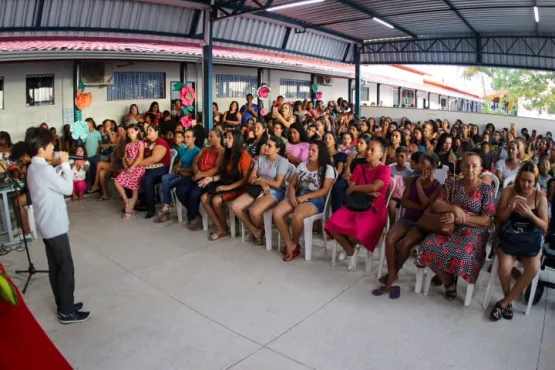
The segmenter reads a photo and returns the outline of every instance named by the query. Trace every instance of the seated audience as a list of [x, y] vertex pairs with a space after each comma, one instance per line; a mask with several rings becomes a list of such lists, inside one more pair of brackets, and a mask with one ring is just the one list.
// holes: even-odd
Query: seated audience
[[[331, 165], [330, 157], [326, 144], [322, 141], [310, 143], [308, 162], [302, 162], [297, 168], [288, 189], [288, 199], [282, 201], [273, 209], [273, 219], [279, 232], [285, 243], [285, 247], [283, 260], [287, 262], [292, 260], [300, 254], [301, 249], [299, 241], [304, 225], [305, 218], [324, 211], [325, 199], [331, 188], [335, 178], [335, 171]], [[292, 217], [291, 224], [292, 234], [289, 230], [289, 225], [285, 218], [290, 214]]]
[[282, 200], [285, 194], [285, 180], [289, 167], [289, 163], [285, 157], [285, 146], [282, 140], [276, 136], [270, 136], [270, 138], [266, 141], [264, 155], [261, 154], [254, 162], [254, 166], [249, 178], [246, 192], [241, 195], [231, 203], [231, 207], [236, 216], [240, 219], [251, 232], [249, 240], [258, 246], [264, 244], [263, 214]]
[[223, 118], [223, 123], [229, 126], [236, 127], [240, 127], [242, 118], [241, 112], [240, 114], [239, 110], [239, 106], [237, 101], [232, 101], [229, 106], [229, 110], [224, 113]]
[[[391, 179], [391, 167], [385, 165], [381, 162], [385, 149], [381, 141], [375, 140], [370, 143], [367, 152], [368, 165], [357, 166], [348, 181], [347, 195], [352, 196], [355, 192], [366, 194], [371, 200], [369, 208], [365, 210], [354, 210], [345, 205], [333, 214], [326, 224], [325, 231], [342, 246], [348, 257], [348, 271], [352, 271], [356, 268], [358, 252], [357, 243], [361, 244], [371, 252], [375, 249], [385, 226], [387, 217], [386, 204], [386, 195]], [[354, 244], [352, 239], [357, 240]]]
[[462, 178], [451, 178], [446, 181], [439, 197], [431, 206], [431, 211], [435, 213], [442, 213], [441, 222], [447, 224], [454, 224], [454, 232], [452, 236], [448, 236], [437, 233], [429, 233], [420, 244], [415, 264], [420, 267], [429, 267], [439, 278], [445, 287], [445, 298], [450, 301], [457, 297], [457, 277], [461, 277], [470, 284], [474, 284], [485, 261], [486, 254], [485, 249], [489, 234], [489, 227], [495, 211], [493, 188], [482, 181], [479, 176], [482, 171], [481, 157], [475, 153], [467, 153], [462, 160], [461, 169]]
[[[259, 155], [260, 149], [263, 146], [267, 139], [266, 127], [265, 127], [264, 123], [260, 122], [256, 122], [254, 125], [254, 131], [249, 133], [249, 138], [247, 141], [246, 149], [248, 153], [253, 158]], [[240, 141], [243, 142], [243, 140]]]
[[388, 216], [392, 225], [395, 222], [397, 210], [401, 204], [401, 199], [409, 178], [413, 175], [413, 171], [407, 168], [408, 154], [408, 149], [405, 147], [398, 147], [396, 151], [396, 163], [390, 165], [391, 169], [391, 176], [395, 181], [395, 186], [392, 193], [391, 199], [388, 204]]
[[86, 152], [84, 146], [80, 145], [76, 148], [75, 156], [79, 156], [84, 158], [75, 160], [71, 168], [73, 173], [73, 186], [72, 201], [82, 199], [87, 189], [87, 185], [86, 178], [89, 165]]
[[211, 219], [214, 225], [214, 231], [210, 236], [210, 240], [216, 240], [226, 236], [229, 232], [229, 228], [227, 224], [224, 203], [229, 203], [238, 197], [244, 190], [244, 186], [247, 182], [252, 165], [252, 157], [243, 147], [243, 141], [242, 134], [238, 131], [233, 131], [226, 134], [225, 150], [222, 171], [218, 175], [203, 178], [199, 183], [199, 186], [207, 190], [201, 195], [201, 201], [206, 212]]
[[[548, 212], [547, 199], [544, 193], [536, 189], [539, 175], [537, 167], [531, 162], [527, 161], [521, 165], [516, 177], [515, 183], [504, 189], [499, 202], [498, 210], [495, 216], [495, 223], [498, 234], [499, 244], [497, 250], [497, 256], [499, 264], [498, 274], [504, 295], [503, 299], [497, 302], [490, 314], [491, 321], [497, 321], [503, 318], [510, 320], [513, 316], [513, 310], [512, 303], [530, 284], [539, 271], [541, 263], [541, 253], [544, 235], [548, 228]], [[523, 272], [516, 281], [515, 285], [511, 288], [513, 267], [516, 260], [519, 260], [523, 267]], [[525, 231], [527, 235], [525, 238], [512, 232], [516, 227]]]
[[21, 239], [25, 238], [28, 242], [32, 241], [32, 236], [30, 230], [28, 216], [26, 206], [32, 205], [29, 191], [27, 187], [26, 178], [28, 167], [31, 162], [28, 146], [25, 142], [21, 141], [12, 146], [9, 159], [10, 164], [7, 169], [7, 172], [11, 178], [19, 181], [21, 185], [21, 192], [16, 195], [13, 199], [14, 202], [13, 207], [18, 225], [22, 230]]
[[304, 129], [301, 124], [293, 124], [289, 129], [289, 138], [287, 148], [287, 156], [288, 160], [296, 166], [303, 162], [307, 162], [309, 155], [309, 147], [308, 138]]
[[504, 180], [510, 177], [515, 176], [521, 163], [521, 162], [518, 156], [520, 145], [518, 141], [510, 141], [508, 145], [507, 151], [508, 155], [507, 159], [503, 159], [499, 160], [496, 164], [496, 174], [500, 181], [500, 184], [503, 184]]
[[392, 291], [393, 284], [397, 281], [399, 272], [410, 255], [410, 250], [416, 245], [421, 242], [426, 234], [417, 227], [417, 223], [427, 207], [434, 203], [441, 190], [441, 184], [435, 179], [434, 175], [438, 160], [432, 153], [422, 153], [419, 164], [420, 174], [410, 178], [404, 191], [402, 198], [403, 214], [400, 220], [392, 224], [387, 234], [385, 239], [388, 274], [380, 278], [380, 282], [383, 286], [373, 291], [373, 294], [377, 296], [388, 292], [392, 298], [398, 298], [400, 291], [398, 288]]
[[[139, 140], [138, 135], [139, 131], [136, 125], [130, 124], [127, 129], [127, 136], [129, 140], [125, 148], [125, 153], [122, 162], [123, 171], [115, 178], [114, 186], [124, 201], [125, 207], [124, 215], [121, 218], [128, 219], [134, 215], [134, 208], [137, 202], [139, 193], [139, 188], [145, 173], [145, 168], [142, 163], [145, 147], [143, 142]], [[129, 200], [125, 189], [131, 190], [133, 197]]]

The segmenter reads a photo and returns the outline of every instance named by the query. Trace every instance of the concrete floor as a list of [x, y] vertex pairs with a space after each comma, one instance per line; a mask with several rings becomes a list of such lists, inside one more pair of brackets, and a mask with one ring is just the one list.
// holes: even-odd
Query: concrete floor
[[[397, 301], [371, 295], [370, 291], [377, 286], [374, 276], [364, 276], [364, 259], [355, 272], [348, 273], [343, 263], [330, 267], [330, 253], [325, 255], [322, 248], [316, 248], [311, 262], [300, 259], [285, 264], [278, 253], [228, 238], [211, 243], [203, 231], [191, 233], [182, 225], [173, 222], [157, 225], [139, 215], [133, 220], [120, 220], [120, 202], [113, 201], [101, 203], [89, 199], [69, 206], [71, 225], [70, 236], [76, 273], [76, 301], [83, 301], [93, 315], [87, 323], [64, 326], [58, 323], [47, 276], [34, 277], [25, 299], [38, 320], [72, 365], [81, 370], [165, 369], [217, 370], [389, 369], [432, 370], [458, 369], [550, 370], [555, 368], [555, 292], [549, 290], [528, 317], [524, 316], [524, 304], [516, 303], [514, 320], [491, 323], [481, 305], [489, 273], [482, 271], [470, 308], [463, 306], [465, 283], [459, 282], [459, 298], [453, 302], [444, 301], [441, 289], [432, 288], [428, 297], [414, 293], [415, 267], [409, 262], [401, 274], [402, 297]], [[0, 258], [9, 271], [26, 266], [24, 253], [15, 251]], [[47, 268], [43, 243], [35, 240], [30, 247], [37, 268]], [[498, 283], [492, 302], [501, 297]], [[17, 284], [23, 285], [24, 278], [12, 275]], [[545, 272], [544, 278], [555, 279], [554, 272]]]

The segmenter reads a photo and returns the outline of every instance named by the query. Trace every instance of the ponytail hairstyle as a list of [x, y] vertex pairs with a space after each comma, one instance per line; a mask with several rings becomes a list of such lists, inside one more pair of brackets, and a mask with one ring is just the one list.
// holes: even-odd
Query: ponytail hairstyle
[[317, 159], [318, 167], [318, 174], [320, 182], [320, 188], [322, 188], [324, 182], [325, 176], [327, 169], [327, 165], [331, 165], [331, 159], [327, 145], [324, 140], [316, 140], [312, 141], [310, 145], [316, 145], [318, 148], [318, 161]]

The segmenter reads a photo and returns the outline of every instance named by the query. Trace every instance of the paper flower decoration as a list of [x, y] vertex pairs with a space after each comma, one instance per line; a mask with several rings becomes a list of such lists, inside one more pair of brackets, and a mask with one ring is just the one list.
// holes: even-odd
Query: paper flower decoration
[[263, 116], [265, 116], [267, 113], [265, 108], [263, 108], [260, 110], [260, 114]]
[[268, 85], [264, 84], [263, 84], [258, 88], [257, 92], [257, 96], [260, 98], [264, 99], [268, 98], [271, 90], [270, 89]]
[[311, 91], [315, 93], [319, 91], [319, 88], [317, 84], [312, 84], [311, 89], [313, 90]]
[[184, 84], [182, 83], [184, 82], [175, 82], [173, 86], [173, 91], [180, 91], [182, 88]]
[[80, 110], [87, 108], [91, 105], [92, 101], [92, 94], [90, 93], [85, 93], [80, 89], [78, 89], [77, 94], [75, 98], [75, 106]]
[[323, 97], [323, 93], [320, 91], [319, 91], [315, 93], [315, 97], [317, 100], [321, 100]]
[[18, 299], [16, 291], [10, 282], [7, 276], [6, 276], [1, 273], [0, 274], [0, 297], [2, 298], [10, 304], [15, 306], [18, 302]]
[[183, 86], [181, 90], [180, 97], [183, 105], [187, 107], [193, 105], [196, 96], [195, 95], [195, 90], [191, 87], [187, 86]]
[[70, 127], [70, 131], [74, 140], [85, 140], [88, 135], [89, 131], [88, 123], [84, 121], [80, 120], [82, 121], [77, 121], [71, 124]]
[[182, 116], [180, 122], [181, 120], [181, 124], [186, 128], [188, 128], [192, 126], [193, 125], [193, 121], [187, 116]]

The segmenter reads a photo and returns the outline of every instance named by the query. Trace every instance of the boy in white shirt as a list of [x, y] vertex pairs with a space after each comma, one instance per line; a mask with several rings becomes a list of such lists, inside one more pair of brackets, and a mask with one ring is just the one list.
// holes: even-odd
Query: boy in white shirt
[[68, 161], [69, 157], [67, 152], [60, 152], [60, 157], [62, 172], [59, 176], [52, 166], [47, 163], [53, 156], [52, 134], [48, 130], [41, 128], [33, 128], [26, 131], [26, 141], [32, 161], [27, 173], [27, 182], [33, 205], [38, 228], [45, 244], [49, 270], [50, 281], [58, 311], [58, 320], [64, 324], [87, 321], [90, 317], [90, 312], [80, 311], [83, 307], [83, 303], [74, 303], [74, 268], [68, 236], [69, 222], [64, 195], [70, 196], [73, 191], [73, 174]]

